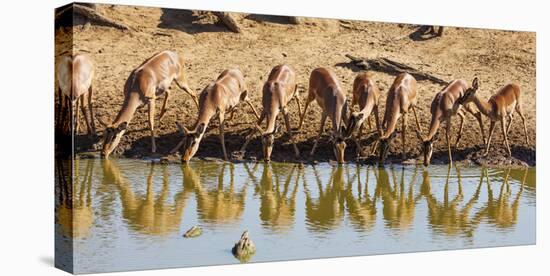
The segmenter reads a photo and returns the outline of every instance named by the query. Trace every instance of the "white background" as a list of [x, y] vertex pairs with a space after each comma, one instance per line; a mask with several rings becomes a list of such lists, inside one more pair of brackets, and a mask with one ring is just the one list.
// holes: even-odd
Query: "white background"
[[[423, 1], [401, 0], [363, 1], [339, 0], [335, 1], [261, 0], [185, 0], [147, 0], [127, 1], [104, 1], [112, 3], [195, 9], [221, 10], [276, 14], [356, 19], [393, 22], [415, 23], [537, 31], [537, 163], [537, 246], [531, 246], [435, 252], [286, 262], [133, 272], [115, 275], [211, 275], [223, 273], [229, 275], [282, 275], [286, 274], [327, 275], [349, 274], [370, 275], [384, 274], [467, 275], [471, 274], [508, 275], [540, 275], [549, 273], [548, 216], [548, 198], [545, 187], [550, 179], [547, 169], [549, 148], [544, 142], [550, 139], [547, 125], [550, 109], [544, 106], [549, 103], [548, 84], [548, 44], [550, 16], [543, 1], [469, 1]], [[53, 235], [54, 209], [53, 178], [53, 46], [53, 21], [54, 7], [68, 3], [64, 1], [44, 1], [6, 0], [1, 2], [0, 13], [0, 121], [0, 162], [2, 166], [0, 170], [0, 275], [61, 275], [65, 273], [53, 267], [54, 240]]]

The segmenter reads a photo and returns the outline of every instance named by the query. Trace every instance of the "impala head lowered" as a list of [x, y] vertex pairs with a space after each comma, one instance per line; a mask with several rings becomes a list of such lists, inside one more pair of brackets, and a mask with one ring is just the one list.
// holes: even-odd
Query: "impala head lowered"
[[187, 129], [183, 126], [178, 123], [176, 123], [180, 132], [184, 135], [182, 142], [183, 143], [182, 148], [183, 146], [182, 162], [188, 162], [196, 153], [199, 147], [201, 139], [204, 134], [206, 129], [206, 125], [204, 123], [200, 123], [195, 130], [191, 131]]
[[379, 163], [380, 165], [384, 164], [386, 158], [387, 158], [392, 141], [396, 138], [397, 134], [397, 131], [393, 131], [388, 137], [381, 137], [379, 141]]
[[346, 132], [345, 128], [343, 128], [343, 132], [342, 130], [339, 134], [334, 134], [331, 136], [331, 140], [333, 143], [333, 151], [338, 163], [344, 163], [345, 161], [344, 157], [345, 151], [347, 145], [345, 141], [347, 138], [344, 133]]
[[426, 139], [419, 136], [419, 137], [423, 142], [422, 141], [423, 158], [423, 162], [424, 166], [428, 166], [431, 162], [431, 160], [433, 152], [433, 147], [434, 143], [438, 140], [439, 136], [439, 132], [438, 132], [430, 139]]
[[107, 160], [110, 155], [114, 150], [119, 143], [127, 128], [127, 122], [123, 122], [117, 126], [110, 125], [105, 128], [103, 138], [103, 143], [102, 154]]
[[299, 129], [301, 128], [307, 110], [310, 103], [315, 100], [322, 110], [319, 133], [310, 152], [310, 156], [314, 155], [318, 142], [324, 131], [324, 125], [327, 118], [331, 118], [332, 128], [331, 140], [333, 144], [333, 150], [338, 163], [344, 163], [344, 153], [346, 146], [345, 140], [349, 137], [348, 134], [350, 133], [344, 125], [349, 122], [348, 113], [348, 105], [346, 97], [336, 76], [332, 71], [326, 68], [321, 67], [313, 70], [310, 76], [308, 94], [303, 112], [300, 118]]
[[350, 116], [348, 124], [346, 128], [347, 132], [345, 137], [350, 137], [353, 132], [363, 124], [363, 123], [367, 118], [363, 112], [359, 112], [355, 111]]
[[396, 131], [398, 119], [401, 119], [402, 127], [401, 131], [402, 153], [402, 158], [406, 159], [406, 140], [407, 118], [407, 114], [409, 110], [412, 110], [414, 115], [417, 133], [421, 131], [415, 107], [417, 100], [417, 83], [413, 76], [407, 73], [402, 73], [397, 76], [394, 81], [387, 94], [386, 101], [386, 107], [383, 121], [381, 125], [382, 126], [381, 133], [379, 140], [380, 145], [379, 148], [379, 165], [383, 166], [385, 160], [388, 154], [391, 143], [395, 138], [397, 134]]
[[268, 132], [264, 130], [258, 125], [256, 125], [256, 129], [260, 132], [261, 136], [262, 148], [263, 155], [264, 157], [264, 161], [269, 162], [270, 160], [274, 142], [274, 137], [276, 133], [280, 131], [280, 126], [277, 124], [272, 132]]

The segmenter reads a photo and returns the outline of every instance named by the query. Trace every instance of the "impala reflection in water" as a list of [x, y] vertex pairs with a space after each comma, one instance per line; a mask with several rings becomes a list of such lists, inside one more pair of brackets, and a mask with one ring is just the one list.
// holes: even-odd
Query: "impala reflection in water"
[[[245, 229], [258, 248], [251, 262], [467, 248], [529, 244], [535, 243], [535, 169], [488, 169], [477, 167], [392, 167], [382, 168], [352, 164], [336, 166], [328, 164], [309, 165], [266, 163], [241, 163], [193, 162], [187, 165], [157, 165], [135, 160], [90, 160], [75, 160], [74, 167], [75, 184], [71, 185], [63, 176], [70, 172], [68, 164], [58, 162], [56, 196], [56, 240], [74, 248], [72, 260], [79, 273], [237, 263], [230, 250]], [[181, 235], [195, 224], [203, 228], [203, 235], [194, 239], [185, 239]]]

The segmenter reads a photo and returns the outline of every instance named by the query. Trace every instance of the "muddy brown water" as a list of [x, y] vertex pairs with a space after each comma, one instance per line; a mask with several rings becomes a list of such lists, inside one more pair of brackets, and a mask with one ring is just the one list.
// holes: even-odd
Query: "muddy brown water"
[[[431, 166], [427, 169], [419, 166], [389, 166], [382, 168], [356, 164], [336, 165], [321, 163], [315, 165], [211, 162], [197, 161], [183, 166], [179, 164], [153, 164], [141, 160], [123, 159], [106, 160], [88, 159], [75, 161], [75, 183], [70, 187], [59, 182], [56, 188], [56, 241], [61, 248], [73, 247], [72, 260], [58, 258], [57, 265], [74, 265], [74, 273], [85, 273], [239, 263], [230, 250], [245, 229], [258, 249], [249, 262], [256, 262], [470, 248], [535, 244], [536, 195], [535, 168], [505, 169], [466, 167]], [[183, 233], [196, 224], [203, 229], [201, 236], [191, 239], [182, 238]]]

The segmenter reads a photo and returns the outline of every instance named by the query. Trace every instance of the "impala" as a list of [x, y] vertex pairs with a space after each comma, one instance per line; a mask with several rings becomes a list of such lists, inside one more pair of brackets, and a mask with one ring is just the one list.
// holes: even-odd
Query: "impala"
[[142, 63], [139, 67], [132, 71], [125, 84], [124, 89], [124, 101], [121, 109], [114, 120], [111, 124], [107, 124], [100, 121], [106, 128], [104, 134], [104, 140], [102, 152], [106, 159], [117, 146], [126, 130], [138, 107], [148, 105], [148, 117], [149, 127], [151, 134], [151, 152], [156, 153], [156, 145], [155, 141], [156, 131], [154, 126], [155, 112], [155, 102], [157, 97], [164, 94], [164, 100], [159, 118], [159, 122], [166, 112], [168, 100], [170, 96], [169, 86], [174, 80], [178, 87], [190, 95], [198, 107], [196, 96], [189, 87], [186, 80], [184, 70], [184, 61], [183, 56], [171, 51], [163, 51], [156, 54]]
[[225, 160], [229, 160], [225, 146], [224, 135], [224, 124], [226, 111], [233, 113], [238, 104], [244, 100], [251, 108], [257, 120], [260, 119], [255, 109], [248, 99], [248, 94], [243, 74], [239, 69], [231, 69], [223, 71], [217, 79], [204, 88], [199, 97], [199, 112], [194, 128], [189, 130], [177, 122], [177, 125], [184, 137], [171, 152], [173, 153], [183, 146], [184, 150], [182, 157], [182, 162], [187, 162], [194, 156], [198, 149], [201, 140], [212, 117], [217, 114], [219, 121], [219, 136]]
[[526, 145], [529, 145], [529, 141], [525, 119], [522, 108], [521, 99], [521, 92], [520, 87], [516, 84], [508, 84], [501, 88], [496, 94], [492, 95], [488, 101], [482, 99], [476, 94], [478, 86], [478, 80], [474, 78], [475, 85], [466, 91], [464, 95], [459, 101], [460, 104], [466, 104], [472, 102], [478, 107], [479, 111], [489, 118], [491, 122], [489, 130], [489, 135], [486, 144], [485, 156], [489, 151], [490, 145], [496, 122], [500, 121], [508, 156], [511, 157], [511, 152], [508, 138], [508, 134], [513, 118], [513, 112], [516, 111], [522, 120], [524, 131]]
[[402, 73], [397, 76], [389, 90], [386, 101], [386, 108], [382, 125], [383, 129], [379, 138], [379, 164], [383, 164], [389, 151], [390, 144], [396, 136], [396, 128], [399, 117], [402, 117], [402, 156], [404, 160], [406, 157], [406, 141], [407, 115], [408, 111], [412, 109], [416, 122], [417, 132], [420, 132], [420, 127], [416, 111], [417, 91], [417, 82], [409, 73]]
[[[79, 121], [80, 121], [79, 108], [83, 114], [86, 123], [88, 134], [96, 134], [93, 109], [92, 103], [93, 93], [92, 85], [94, 74], [94, 64], [91, 58], [85, 54], [78, 54], [73, 57], [69, 56], [62, 56], [58, 62], [57, 72], [59, 101], [58, 112], [61, 112], [58, 118], [58, 123], [63, 129], [64, 119], [68, 108], [66, 100], [70, 101], [71, 116], [75, 116], [75, 118], [71, 118], [72, 122], [71, 126], [77, 134], [80, 128]], [[88, 107], [90, 116], [89, 118], [85, 107]]]
[[311, 157], [314, 154], [319, 140], [324, 131], [324, 127], [327, 117], [330, 117], [332, 124], [332, 131], [331, 140], [333, 143], [333, 150], [339, 164], [344, 162], [344, 154], [346, 146], [345, 140], [350, 136], [343, 123], [348, 122], [347, 113], [348, 107], [345, 94], [344, 94], [335, 74], [326, 68], [318, 68], [313, 70], [310, 76], [308, 94], [303, 113], [301, 116], [298, 129], [301, 129], [302, 124], [309, 105], [315, 99], [322, 109], [322, 113], [319, 134], [316, 138], [310, 153]]
[[432, 116], [427, 137], [418, 136], [423, 142], [422, 150], [423, 149], [424, 162], [425, 167], [429, 165], [433, 151], [433, 144], [438, 138], [437, 132], [442, 121], [446, 123], [446, 139], [449, 161], [452, 165], [452, 157], [450, 141], [451, 123], [451, 118], [457, 114], [460, 119], [460, 123], [456, 140], [454, 147], [457, 147], [461, 138], [464, 123], [465, 115], [462, 109], [462, 105], [465, 111], [473, 115], [477, 120], [479, 124], [483, 141], [485, 144], [485, 134], [482, 121], [482, 116], [480, 112], [474, 109], [471, 103], [460, 104], [459, 99], [464, 96], [465, 92], [469, 89], [477, 89], [477, 79], [474, 79], [471, 87], [463, 80], [455, 80], [451, 82], [442, 90], [436, 94], [431, 104], [430, 112]]
[[[257, 123], [256, 128], [259, 132], [261, 136], [264, 160], [266, 162], [270, 161], [271, 154], [274, 142], [274, 135], [278, 130], [278, 126], [276, 123], [279, 112], [282, 112], [287, 132], [290, 135], [296, 157], [299, 157], [299, 151], [292, 136], [289, 115], [288, 106], [291, 100], [296, 100], [298, 107], [298, 114], [301, 114], [300, 109], [300, 103], [297, 94], [296, 75], [293, 69], [287, 65], [278, 65], [273, 68], [270, 73], [267, 80], [263, 86], [262, 93], [262, 102], [263, 110]], [[247, 145], [251, 139], [253, 133], [251, 133], [241, 148], [241, 152], [245, 151]], [[264, 129], [260, 126], [264, 119], [266, 120], [266, 128]]]
[[362, 135], [364, 125], [363, 124], [365, 120], [368, 120], [369, 129], [371, 127], [370, 114], [374, 115], [376, 127], [379, 134], [381, 131], [378, 111], [380, 91], [368, 73], [364, 72], [357, 75], [354, 81], [352, 93], [353, 95], [351, 107], [358, 105], [360, 110], [352, 113], [349, 120], [348, 128], [348, 132], [352, 133], [359, 128], [359, 132], [354, 140], [356, 142], [357, 150], [358, 157], [362, 151], [360, 143], [360, 139]]

